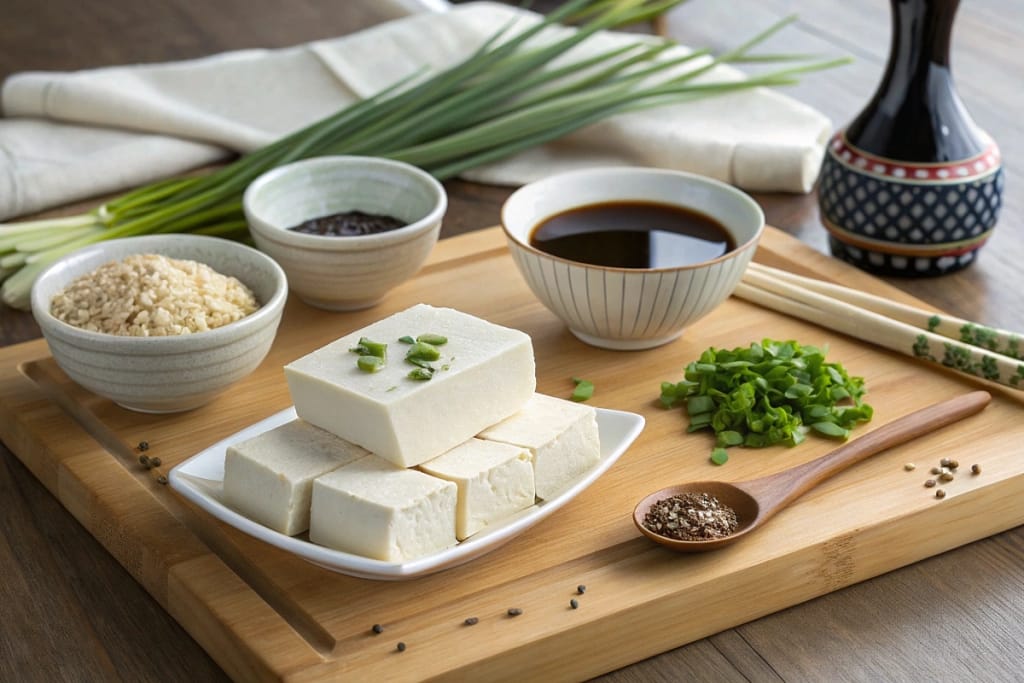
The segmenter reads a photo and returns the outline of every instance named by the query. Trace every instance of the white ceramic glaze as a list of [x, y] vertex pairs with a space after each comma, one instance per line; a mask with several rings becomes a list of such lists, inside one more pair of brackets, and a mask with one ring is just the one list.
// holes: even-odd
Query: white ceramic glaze
[[[287, 273], [291, 290], [310, 305], [329, 310], [356, 310], [373, 306], [391, 289], [418, 272], [437, 240], [448, 201], [442, 185], [426, 172], [406, 163], [373, 157], [333, 156], [302, 160], [265, 173], [250, 184], [243, 198], [244, 210], [256, 245], [278, 262]], [[348, 210], [389, 215], [409, 223], [400, 229], [372, 235], [336, 237], [307, 234], [288, 230], [306, 220]]]
[[250, 438], [296, 418], [295, 408], [287, 408], [215, 444], [177, 466], [169, 473], [169, 483], [173, 489], [218, 520], [267, 543], [332, 571], [362, 578], [385, 580], [406, 580], [430, 574], [465, 563], [496, 549], [565, 505], [587, 488], [616, 462], [642, 431], [646, 420], [638, 414], [597, 408], [597, 419], [602, 456], [594, 466], [569, 483], [561, 493], [483, 530], [452, 547], [428, 556], [402, 563], [393, 563], [364, 557], [313, 544], [304, 536], [288, 536], [257, 523], [224, 504], [223, 491], [224, 462], [227, 446]]
[[[764, 227], [764, 214], [752, 198], [730, 185], [697, 175], [663, 169], [618, 167], [589, 169], [556, 175], [524, 186], [511, 195], [502, 208], [502, 224], [514, 261], [533, 292], [547, 308], [564, 321], [575, 336], [589, 345], [618, 350], [635, 350], [656, 347], [678, 338], [688, 326], [710, 312], [733, 292], [753, 255]], [[599, 266], [571, 261], [544, 253], [529, 245], [530, 232], [545, 219], [573, 208], [598, 203], [619, 201], [646, 201], [687, 207], [715, 218], [729, 230], [737, 247], [719, 258], [693, 265], [670, 268], [630, 269]]]
[[[166, 413], [188, 410], [203, 405], [232, 384], [252, 372], [266, 356], [275, 337], [287, 297], [288, 288], [285, 273], [271, 258], [248, 246], [215, 237], [180, 234], [168, 234], [117, 239], [81, 248], [56, 262], [38, 276], [31, 292], [32, 310], [56, 362], [71, 379], [94, 393], [112, 400], [124, 407], [141, 412]], [[188, 335], [153, 337], [120, 336], [84, 330], [60, 321], [49, 313], [52, 297], [72, 281], [102, 265], [138, 253], [153, 253], [205, 263], [220, 273], [236, 277], [251, 289], [262, 307], [246, 317], [216, 329]]]

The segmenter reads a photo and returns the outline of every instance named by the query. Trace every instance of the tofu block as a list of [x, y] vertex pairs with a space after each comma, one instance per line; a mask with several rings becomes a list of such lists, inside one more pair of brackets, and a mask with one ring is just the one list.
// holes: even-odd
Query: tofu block
[[533, 505], [535, 498], [534, 477], [531, 452], [519, 446], [473, 438], [436, 458], [422, 464], [418, 467], [426, 473], [455, 483], [458, 488], [458, 500], [456, 514], [456, 537], [461, 541], [491, 524]]
[[223, 484], [226, 504], [252, 519], [286, 535], [296, 535], [309, 527], [312, 483], [316, 477], [368, 455], [366, 450], [302, 420], [294, 420], [227, 448]]
[[371, 558], [391, 562], [403, 562], [443, 550], [456, 544], [455, 525], [457, 498], [457, 488], [455, 484], [412, 469], [402, 468], [375, 456], [369, 456], [319, 477], [313, 485], [310, 540], [320, 545]]
[[[535, 368], [532, 343], [528, 335], [455, 310], [420, 304], [345, 336], [285, 366], [285, 375], [298, 416], [402, 467], [412, 467], [441, 454], [522, 408], [535, 389]], [[447, 343], [438, 347], [442, 356], [432, 364], [437, 369], [430, 381], [411, 380], [408, 375], [415, 367], [404, 359], [409, 346], [399, 341], [402, 336], [416, 336], [429, 333], [447, 336]], [[364, 337], [387, 345], [386, 366], [373, 374], [357, 369], [357, 355], [350, 351]]]
[[479, 438], [515, 445], [529, 449], [532, 453], [537, 497], [543, 500], [555, 496], [571, 481], [600, 461], [600, 446], [595, 409], [589, 406], [535, 393], [522, 409], [514, 415], [482, 431]]

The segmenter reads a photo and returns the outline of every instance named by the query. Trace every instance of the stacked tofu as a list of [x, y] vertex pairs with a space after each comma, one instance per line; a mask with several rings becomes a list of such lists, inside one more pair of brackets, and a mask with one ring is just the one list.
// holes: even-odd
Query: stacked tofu
[[[384, 561], [403, 562], [442, 550], [560, 491], [601, 459], [595, 412], [591, 407], [536, 394], [532, 343], [528, 335], [454, 310], [418, 305], [341, 338], [285, 366], [285, 373], [299, 419], [229, 448], [225, 462], [224, 492], [227, 504], [268, 527], [293, 536], [308, 529], [311, 542]], [[424, 333], [445, 339], [428, 381], [409, 378], [415, 366], [404, 360], [406, 341]], [[352, 351], [363, 339], [387, 345], [387, 358], [376, 372], [361, 370]]]

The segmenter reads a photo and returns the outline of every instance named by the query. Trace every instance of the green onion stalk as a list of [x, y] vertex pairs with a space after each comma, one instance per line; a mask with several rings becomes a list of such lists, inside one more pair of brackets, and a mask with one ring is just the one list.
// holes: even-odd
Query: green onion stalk
[[[267, 170], [301, 159], [326, 155], [372, 155], [404, 161], [419, 166], [442, 180], [560, 137], [589, 124], [614, 115], [754, 87], [792, 84], [803, 73], [835, 66], [845, 60], [825, 60], [805, 55], [756, 55], [753, 49], [791, 20], [786, 18], [739, 46], [715, 57], [704, 49], [671, 59], [660, 56], [672, 43], [643, 41], [553, 67], [552, 61], [599, 31], [648, 20], [678, 5], [684, 0], [570, 0], [535, 24], [515, 32], [505, 25], [463, 61], [433, 75], [417, 72], [379, 92], [211, 172], [163, 180], [133, 190], [81, 215], [0, 225], [0, 296], [11, 307], [28, 308], [31, 285], [43, 268], [74, 249], [104, 240], [138, 235], [182, 232], [248, 239], [241, 198], [248, 184]], [[784, 66], [744, 79], [694, 81], [720, 63], [787, 62]], [[582, 20], [576, 31], [556, 41], [539, 43], [535, 37], [549, 25], [571, 19]]]

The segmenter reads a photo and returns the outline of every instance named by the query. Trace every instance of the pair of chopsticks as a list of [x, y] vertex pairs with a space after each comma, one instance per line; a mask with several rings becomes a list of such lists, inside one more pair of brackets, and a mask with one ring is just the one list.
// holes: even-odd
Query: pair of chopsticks
[[739, 297], [761, 306], [817, 324], [906, 355], [938, 363], [950, 368], [1024, 391], [1024, 335], [987, 327], [967, 320], [927, 311], [852, 289], [751, 262], [735, 293]]

